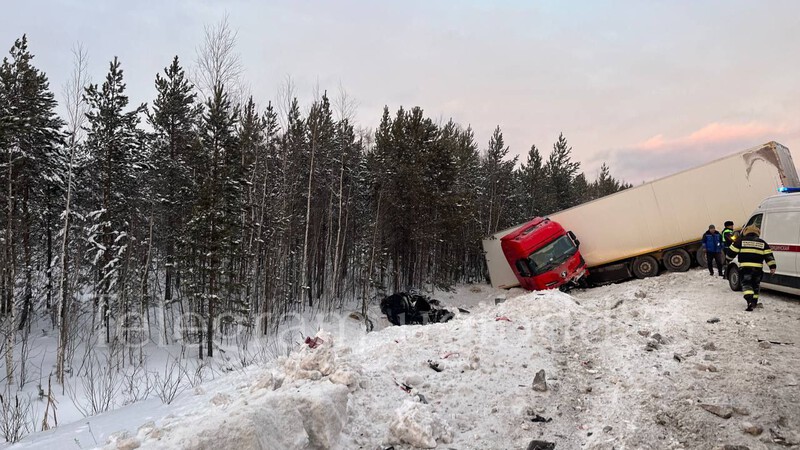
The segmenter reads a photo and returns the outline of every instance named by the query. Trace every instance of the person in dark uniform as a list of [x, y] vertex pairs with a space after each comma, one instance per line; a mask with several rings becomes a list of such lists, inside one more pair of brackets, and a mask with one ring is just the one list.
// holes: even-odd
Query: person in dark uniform
[[723, 243], [723, 253], [725, 256], [725, 270], [724, 270], [726, 278], [728, 274], [727, 271], [727, 267], [732, 259], [728, 255], [728, 250], [733, 243], [737, 237], [735, 232], [733, 229], [734, 225], [733, 221], [728, 220], [724, 224], [724, 228], [721, 234]]
[[706, 252], [708, 268], [710, 275], [714, 276], [713, 267], [713, 262], [716, 262], [719, 276], [723, 277], [722, 237], [713, 224], [712, 223], [702, 237], [702, 244]]
[[722, 234], [723, 245], [726, 250], [731, 246], [736, 238], [735, 231], [733, 230], [734, 222], [729, 220], [724, 223], [725, 228], [723, 229]]
[[733, 242], [727, 253], [731, 258], [738, 257], [740, 271], [742, 279], [741, 283], [744, 297], [747, 303], [746, 311], [752, 311], [758, 304], [760, 285], [763, 275], [763, 265], [766, 261], [771, 274], [775, 274], [776, 263], [771, 249], [767, 243], [759, 237], [760, 231], [758, 227], [751, 225], [742, 230], [743, 237]]

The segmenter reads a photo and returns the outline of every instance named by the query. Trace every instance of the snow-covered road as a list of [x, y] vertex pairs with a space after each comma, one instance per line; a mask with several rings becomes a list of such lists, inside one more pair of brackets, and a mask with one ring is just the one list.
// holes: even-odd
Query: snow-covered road
[[[769, 292], [762, 294], [764, 308], [748, 313], [739, 293], [730, 292], [724, 281], [698, 270], [564, 294], [559, 292], [533, 293], [513, 291], [502, 294], [485, 286], [468, 286], [438, 297], [448, 305], [470, 309], [444, 325], [390, 327], [350, 340], [322, 332], [322, 344], [313, 349], [306, 346], [273, 366], [234, 375], [185, 394], [166, 418], [148, 414], [140, 417], [125, 408], [104, 415], [104, 421], [130, 431], [107, 441], [106, 448], [151, 448], [388, 449], [434, 448], [453, 449], [526, 449], [533, 439], [555, 443], [557, 449], [710, 449], [739, 445], [750, 449], [781, 448], [800, 444], [800, 299]], [[81, 431], [72, 425], [24, 439], [23, 448], [46, 448]], [[547, 388], [536, 390], [531, 386], [538, 371], [544, 370]], [[508, 298], [495, 306], [499, 294]]]

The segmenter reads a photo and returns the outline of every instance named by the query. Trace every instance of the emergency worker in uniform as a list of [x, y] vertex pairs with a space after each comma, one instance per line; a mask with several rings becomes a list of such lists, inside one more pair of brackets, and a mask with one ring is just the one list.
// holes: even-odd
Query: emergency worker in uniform
[[760, 231], [757, 226], [749, 225], [743, 230], [741, 238], [733, 242], [728, 250], [728, 254], [731, 258], [738, 257], [743, 294], [747, 304], [746, 311], [752, 311], [758, 304], [760, 285], [763, 275], [763, 262], [767, 264], [771, 274], [775, 274], [776, 264], [772, 250], [768, 244], [759, 237]]
[[726, 279], [728, 275], [727, 271], [727, 267], [731, 260], [731, 259], [728, 255], [728, 250], [733, 243], [738, 237], [733, 229], [734, 225], [733, 221], [728, 220], [724, 224], [724, 228], [722, 232], [723, 253], [726, 260], [725, 265], [724, 275]]

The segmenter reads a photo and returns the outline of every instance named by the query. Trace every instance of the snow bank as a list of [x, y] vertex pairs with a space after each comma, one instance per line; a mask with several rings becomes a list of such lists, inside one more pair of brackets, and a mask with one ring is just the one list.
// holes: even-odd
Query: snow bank
[[206, 409], [196, 411], [194, 415], [166, 420], [160, 427], [143, 426], [135, 437], [114, 436], [104, 448], [109, 449], [137, 448], [164, 449], [180, 448], [193, 450], [229, 448], [281, 450], [319, 450], [336, 448], [347, 417], [348, 396], [351, 389], [357, 388], [358, 380], [357, 370], [338, 366], [332, 336], [321, 331], [315, 338], [313, 348], [307, 345], [284, 360], [281, 371], [264, 371], [248, 386], [240, 386], [232, 395], [218, 393], [212, 397]]
[[448, 424], [437, 415], [429, 405], [407, 399], [396, 411], [396, 416], [389, 425], [389, 442], [395, 444], [407, 443], [415, 447], [429, 449], [436, 448], [437, 442], [450, 443], [452, 439], [452, 430]]

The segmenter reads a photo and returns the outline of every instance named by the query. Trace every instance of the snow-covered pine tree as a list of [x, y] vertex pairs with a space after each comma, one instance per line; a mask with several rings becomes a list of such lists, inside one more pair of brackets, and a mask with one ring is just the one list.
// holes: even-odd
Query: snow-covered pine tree
[[237, 290], [239, 306], [244, 317], [248, 317], [248, 325], [252, 326], [252, 318], [253, 302], [257, 300], [254, 294], [257, 290], [255, 274], [258, 258], [259, 204], [262, 199], [261, 193], [264, 186], [260, 182], [263, 173], [266, 156], [264, 146], [264, 133], [266, 126], [266, 122], [257, 109], [255, 102], [251, 96], [240, 112], [239, 125], [237, 129], [237, 135], [241, 151], [244, 176], [246, 183], [242, 190], [241, 239], [240, 237], [239, 256], [240, 262], [237, 277], [240, 281], [241, 290]]
[[498, 125], [491, 137], [485, 154], [482, 159], [483, 178], [486, 184], [484, 187], [482, 208], [485, 210], [486, 218], [485, 222], [487, 235], [512, 225], [514, 217], [508, 211], [513, 205], [515, 197], [513, 182], [513, 172], [517, 161], [517, 157], [507, 160], [505, 159], [510, 148], [505, 145], [502, 132]]
[[330, 103], [326, 92], [313, 103], [306, 120], [307, 136], [307, 146], [303, 177], [305, 184], [304, 198], [306, 202], [303, 223], [304, 229], [302, 259], [300, 267], [304, 302], [313, 307], [316, 300], [322, 297], [325, 281], [325, 267], [326, 257], [331, 245], [330, 224], [332, 212], [331, 203], [333, 182], [332, 177], [332, 155], [334, 147], [335, 130]]
[[546, 198], [548, 180], [546, 174], [543, 164], [543, 158], [538, 148], [533, 144], [528, 153], [526, 162], [519, 168], [520, 176], [519, 178], [521, 185], [519, 189], [521, 213], [518, 217], [519, 222], [544, 214], [547, 211], [552, 211], [552, 206], [547, 203], [551, 199]]
[[140, 113], [144, 111], [144, 104], [125, 112], [129, 102], [119, 60], [115, 57], [110, 63], [108, 73], [102, 86], [94, 84], [87, 86], [85, 96], [89, 110], [87, 114], [88, 126], [86, 146], [93, 169], [94, 177], [91, 181], [93, 211], [88, 215], [91, 219], [87, 232], [93, 264], [97, 278], [95, 302], [106, 336], [106, 341], [110, 342], [110, 318], [121, 293], [118, 287], [119, 277], [128, 243], [133, 205], [131, 195], [139, 190], [132, 187], [136, 177], [135, 172], [141, 169], [142, 155], [137, 154], [141, 149], [141, 136], [137, 130]]
[[[27, 36], [17, 39], [0, 67], [0, 110], [2, 114], [0, 121], [0, 145], [5, 154], [5, 197], [3, 283], [3, 310], [7, 325], [6, 350], [8, 382], [13, 383], [12, 360], [16, 329], [27, 331], [32, 313], [34, 293], [33, 278], [38, 256], [43, 263], [48, 281], [45, 295], [49, 301], [51, 293], [50, 270], [52, 259], [52, 240], [57, 214], [54, 200], [62, 187], [65, 156], [63, 149], [62, 121], [55, 113], [56, 102], [46, 75], [32, 65], [33, 56], [28, 49]], [[23, 287], [19, 300], [14, 289], [17, 282], [18, 266], [21, 271]], [[36, 253], [41, 247], [33, 243], [44, 237], [48, 244], [45, 251]], [[19, 370], [24, 372], [24, 360]]]
[[[154, 144], [150, 162], [157, 169], [157, 174], [154, 178], [154, 194], [157, 201], [154, 212], [157, 247], [163, 258], [165, 279], [163, 300], [166, 308], [173, 302], [176, 290], [180, 288], [180, 270], [178, 252], [183, 230], [190, 215], [192, 198], [195, 191], [195, 181], [191, 164], [198, 150], [198, 122], [202, 108], [196, 101], [196, 93], [176, 55], [169, 67], [164, 69], [164, 75], [157, 74], [155, 80], [157, 96], [153, 103], [152, 109], [147, 116], [154, 133]], [[167, 339], [168, 333], [164, 329], [164, 338]]]
[[561, 133], [551, 152], [545, 165], [545, 171], [547, 175], [549, 183], [549, 190], [548, 194], [554, 201], [552, 209], [543, 211], [546, 214], [571, 207], [577, 204], [578, 198], [573, 186], [574, 180], [577, 175], [580, 168], [580, 162], [572, 161], [571, 152], [572, 148], [568, 144], [566, 138]]
[[243, 181], [242, 157], [236, 133], [238, 111], [232, 105], [222, 86], [217, 86], [206, 104], [206, 110], [202, 116], [200, 130], [204, 166], [200, 166], [198, 195], [195, 201], [190, 226], [191, 232], [188, 244], [193, 250], [195, 257], [193, 266], [196, 270], [192, 297], [196, 304], [195, 308], [205, 320], [205, 333], [199, 336], [199, 350], [201, 359], [205, 338], [206, 355], [213, 358], [214, 323], [225, 296], [232, 290], [231, 284], [234, 276], [228, 264], [236, 256], [237, 244], [241, 234], [241, 188]]

